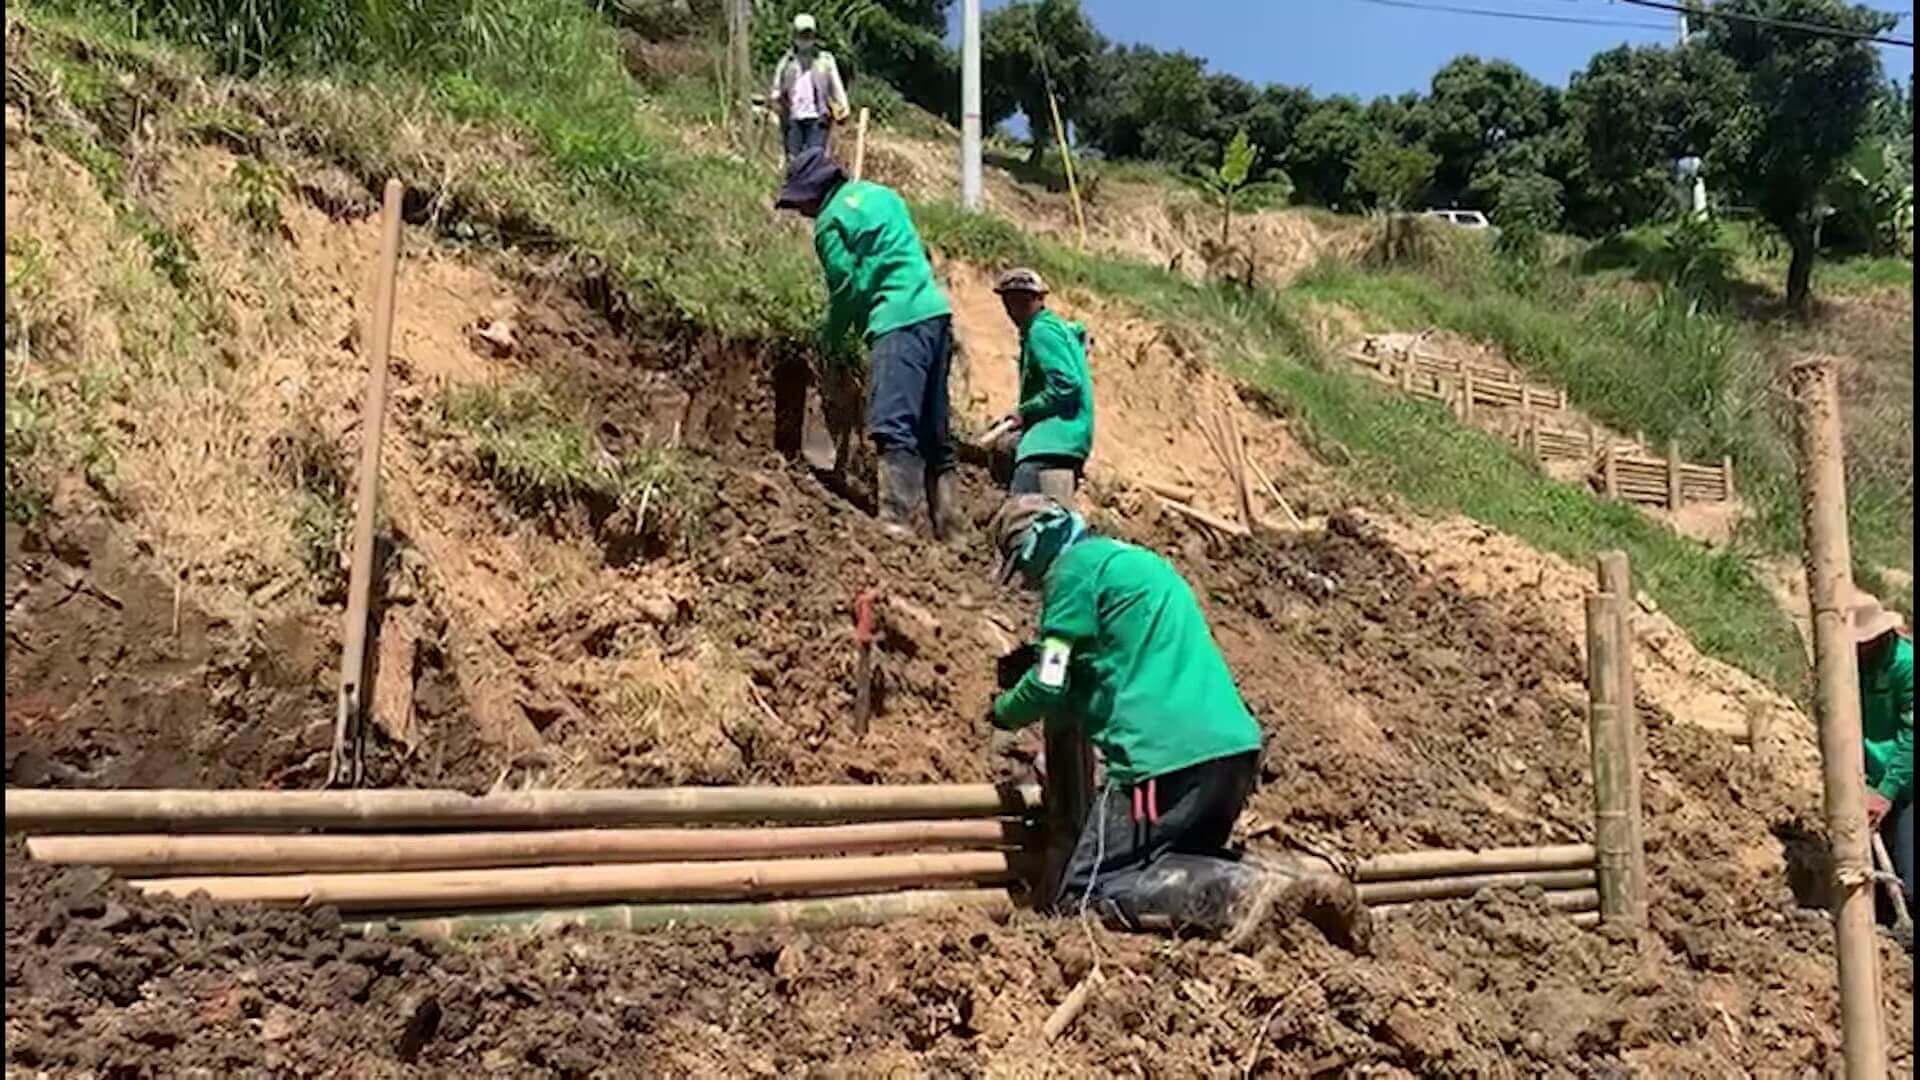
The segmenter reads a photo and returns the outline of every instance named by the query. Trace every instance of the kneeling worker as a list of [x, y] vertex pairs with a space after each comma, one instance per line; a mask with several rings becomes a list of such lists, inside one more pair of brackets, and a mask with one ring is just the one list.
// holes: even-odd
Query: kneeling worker
[[1915, 867], [1913, 732], [1914, 670], [1912, 644], [1900, 631], [1902, 620], [1897, 613], [1887, 610], [1871, 595], [1859, 590], [1849, 613], [1857, 653], [1865, 771], [1867, 824], [1881, 836], [1900, 881], [1910, 912], [1915, 904]]
[[1352, 885], [1318, 860], [1255, 864], [1229, 849], [1232, 826], [1256, 786], [1261, 739], [1191, 590], [1167, 560], [1146, 549], [1088, 533], [1084, 519], [1045, 495], [1014, 495], [998, 510], [993, 525], [1003, 583], [1016, 575], [1043, 595], [1038, 644], [1003, 669], [1006, 689], [991, 706], [992, 724], [1014, 730], [1035, 722], [1079, 725], [1101, 756], [1106, 774], [1055, 894], [1042, 904], [1067, 914], [1086, 904], [1127, 929], [1191, 928], [1219, 935], [1232, 945], [1245, 944], [1277, 912], [1304, 915], [1338, 944], [1366, 949], [1371, 925]]

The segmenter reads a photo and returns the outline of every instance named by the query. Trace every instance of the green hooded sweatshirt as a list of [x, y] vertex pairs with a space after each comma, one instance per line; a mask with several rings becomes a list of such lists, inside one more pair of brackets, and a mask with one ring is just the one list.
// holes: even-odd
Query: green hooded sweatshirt
[[814, 242], [829, 295], [823, 338], [830, 347], [840, 344], [850, 331], [869, 342], [891, 331], [952, 312], [946, 298], [939, 287], [905, 202], [891, 189], [873, 182], [848, 180], [835, 190], [814, 221]]
[[1881, 650], [1874, 663], [1860, 666], [1859, 681], [1862, 700], [1862, 721], [1867, 783], [1892, 803], [1903, 804], [1913, 796], [1913, 711], [1914, 677], [1912, 643], [1897, 633], [1891, 645]]
[[1019, 361], [1020, 401], [1017, 409], [1024, 429], [1015, 453], [1016, 461], [1040, 455], [1064, 456], [1084, 460], [1090, 455], [1093, 439], [1093, 396], [1086, 356], [1086, 330], [1081, 323], [1066, 321], [1049, 309], [1042, 309], [1023, 331]]
[[1150, 551], [1108, 538], [1088, 537], [1063, 550], [1045, 572], [1040, 637], [1065, 642], [1071, 649], [1064, 686], [1053, 688], [1043, 683], [1038, 664], [994, 703], [994, 725], [1016, 730], [1044, 717], [1051, 723], [1078, 723], [1101, 755], [1111, 780], [1126, 787], [1200, 763], [1260, 749], [1260, 732], [1239, 694], [1191, 590], [1167, 560]]

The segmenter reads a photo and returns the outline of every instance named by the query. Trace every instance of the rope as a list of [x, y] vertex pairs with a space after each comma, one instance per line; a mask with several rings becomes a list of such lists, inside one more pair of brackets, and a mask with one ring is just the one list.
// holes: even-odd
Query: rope
[[1079, 904], [1077, 915], [1087, 936], [1090, 951], [1093, 957], [1092, 972], [1103, 976], [1101, 953], [1088, 912], [1091, 894], [1100, 869], [1104, 865], [1105, 845], [1105, 827], [1107, 820], [1107, 800], [1114, 785], [1109, 781], [1102, 785], [1100, 800], [1094, 811], [1097, 815], [1095, 860]]

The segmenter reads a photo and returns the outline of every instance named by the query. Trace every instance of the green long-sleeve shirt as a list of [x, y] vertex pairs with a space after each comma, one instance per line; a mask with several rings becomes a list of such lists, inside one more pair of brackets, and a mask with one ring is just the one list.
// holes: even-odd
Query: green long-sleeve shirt
[[1116, 784], [1131, 785], [1206, 761], [1259, 749], [1260, 732], [1237, 690], [1191, 589], [1166, 560], [1150, 551], [1104, 537], [1089, 537], [1067, 548], [1055, 560], [1044, 578], [1040, 636], [1065, 642], [1072, 650], [1063, 686], [1047, 686], [1039, 663], [994, 703], [994, 723], [1014, 730], [1046, 717], [1050, 723], [1080, 723]]
[[840, 345], [850, 332], [870, 341], [890, 331], [952, 312], [939, 286], [905, 202], [892, 189], [872, 182], [849, 180], [835, 190], [814, 221], [814, 242], [829, 294], [822, 335], [829, 348]]
[[1913, 796], [1913, 711], [1914, 677], [1912, 643], [1897, 634], [1889, 647], [1883, 648], [1873, 663], [1860, 665], [1859, 678], [1862, 701], [1862, 721], [1867, 783], [1892, 803], [1903, 803]]
[[1016, 461], [1039, 455], [1058, 455], [1084, 460], [1090, 455], [1093, 439], [1093, 397], [1085, 345], [1085, 328], [1079, 323], [1069, 323], [1049, 309], [1042, 309], [1022, 332], [1019, 362], [1020, 396], [1018, 411], [1024, 430], [1015, 452]]

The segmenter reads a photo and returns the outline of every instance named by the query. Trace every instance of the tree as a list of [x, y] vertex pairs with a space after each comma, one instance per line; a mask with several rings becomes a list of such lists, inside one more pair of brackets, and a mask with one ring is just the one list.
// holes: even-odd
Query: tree
[[[1811, 302], [1811, 279], [1819, 241], [1822, 193], [1837, 176], [1869, 123], [1882, 83], [1880, 60], [1869, 42], [1722, 16], [1707, 21], [1704, 46], [1728, 57], [1741, 77], [1750, 120], [1742, 158], [1732, 172], [1748, 202], [1787, 239], [1791, 252], [1786, 283], [1788, 307], [1804, 315]], [[1720, 0], [1712, 10], [1719, 15], [1755, 15], [1777, 20], [1830, 26], [1858, 34], [1883, 34], [1897, 24], [1893, 16], [1831, 0]]]
[[1320, 205], [1339, 208], [1347, 192], [1352, 164], [1367, 143], [1369, 135], [1359, 103], [1350, 97], [1333, 97], [1321, 101], [1300, 122], [1294, 142], [1285, 159], [1286, 167], [1304, 197]]
[[1078, 120], [1085, 111], [1087, 94], [1096, 73], [1096, 60], [1105, 44], [1081, 9], [1079, 0], [1017, 0], [988, 14], [982, 25], [983, 120], [990, 128], [1019, 111], [1027, 117], [1032, 140], [1030, 161], [1037, 163], [1053, 139], [1049, 84], [1058, 103], [1063, 125]]
[[1597, 232], [1634, 226], [1657, 218], [1670, 203], [1675, 160], [1689, 155], [1705, 159], [1709, 184], [1718, 188], [1722, 178], [1715, 165], [1736, 158], [1727, 141], [1738, 129], [1728, 122], [1739, 115], [1741, 85], [1729, 58], [1705, 48], [1620, 47], [1595, 55], [1583, 72], [1574, 74], [1566, 97], [1570, 128], [1581, 149], [1570, 172], [1576, 192], [1571, 209], [1577, 225]]
[[1431, 92], [1421, 107], [1428, 145], [1439, 157], [1434, 184], [1438, 199], [1455, 202], [1470, 195], [1473, 178], [1484, 160], [1508, 143], [1546, 134], [1552, 126], [1559, 105], [1556, 93], [1508, 61], [1485, 61], [1473, 56], [1461, 56], [1448, 63], [1432, 79]]
[[1420, 196], [1431, 182], [1439, 158], [1423, 146], [1402, 144], [1382, 135], [1376, 135], [1356, 156], [1353, 162], [1349, 182], [1351, 187], [1378, 208], [1397, 213], [1404, 210]]

